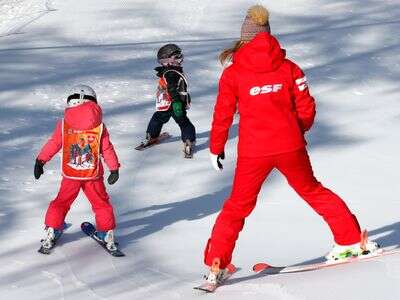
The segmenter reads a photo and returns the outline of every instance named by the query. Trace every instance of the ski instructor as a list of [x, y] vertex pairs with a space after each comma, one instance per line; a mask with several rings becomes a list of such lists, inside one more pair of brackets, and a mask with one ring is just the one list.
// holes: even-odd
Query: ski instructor
[[[213, 167], [218, 171], [222, 170], [221, 159], [225, 159], [224, 148], [236, 109], [240, 116], [238, 146], [238, 156], [232, 190], [217, 218], [204, 252], [204, 262], [209, 266], [213, 266], [207, 280], [214, 283], [231, 261], [232, 255], [238, 235], [243, 227], [245, 218], [249, 215], [255, 206], [258, 194], [265, 179], [274, 168], [278, 169], [286, 178], [289, 184], [329, 225], [335, 241], [335, 245], [331, 252], [327, 255], [327, 259], [339, 259], [349, 256], [357, 256], [363, 252], [360, 247], [360, 227], [356, 218], [341, 198], [330, 190], [326, 188], [314, 177], [306, 147], [304, 134], [312, 127], [316, 111], [314, 98], [310, 94], [306, 78], [302, 70], [293, 62], [285, 57], [285, 53], [278, 41], [270, 32], [269, 13], [267, 9], [259, 4], [249, 8], [241, 28], [241, 38], [232, 47], [223, 51], [219, 57], [222, 64], [226, 66], [220, 78], [218, 94], [214, 110], [210, 140], [210, 156]], [[367, 242], [367, 250], [374, 251], [377, 247], [377, 243]]]

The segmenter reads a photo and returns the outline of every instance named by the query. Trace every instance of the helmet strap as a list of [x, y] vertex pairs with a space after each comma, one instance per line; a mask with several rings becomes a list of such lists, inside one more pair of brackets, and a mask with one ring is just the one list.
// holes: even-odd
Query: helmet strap
[[96, 103], [97, 103], [97, 99], [95, 97], [88, 95], [86, 95], [82, 93], [78, 94], [76, 94], [78, 93], [70, 95], [67, 99], [67, 103], [68, 102], [72, 99], [84, 99], [92, 101]]

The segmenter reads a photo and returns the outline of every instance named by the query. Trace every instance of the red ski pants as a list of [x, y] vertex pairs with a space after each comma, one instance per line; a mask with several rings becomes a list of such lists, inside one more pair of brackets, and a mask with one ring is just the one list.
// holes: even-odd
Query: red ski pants
[[237, 165], [231, 195], [225, 202], [221, 212], [218, 216], [207, 244], [204, 255], [204, 261], [207, 265], [211, 265], [214, 258], [219, 257], [222, 269], [231, 262], [233, 250], [239, 233], [243, 229], [245, 219], [255, 207], [258, 194], [264, 181], [273, 168], [277, 168], [286, 178], [289, 184], [328, 224], [337, 244], [344, 245], [354, 244], [360, 241], [360, 229], [357, 219], [350, 211], [342, 199], [317, 181], [314, 175], [306, 149], [302, 149], [294, 152], [258, 158], [252, 158], [238, 157]]
[[103, 177], [93, 180], [74, 180], [63, 177], [58, 195], [54, 200], [50, 202], [45, 218], [45, 225], [51, 227], [58, 229], [62, 229], [65, 217], [69, 210], [71, 205], [78, 195], [81, 188], [90, 202], [95, 215], [97, 231], [107, 231], [115, 228], [115, 220], [112, 206], [109, 201], [109, 197], [104, 186]]

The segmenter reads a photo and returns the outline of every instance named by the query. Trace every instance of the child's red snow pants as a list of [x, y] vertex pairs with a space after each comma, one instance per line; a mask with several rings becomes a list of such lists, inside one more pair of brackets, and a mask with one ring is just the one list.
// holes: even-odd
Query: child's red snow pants
[[104, 186], [103, 177], [93, 180], [74, 180], [63, 177], [58, 195], [49, 205], [45, 219], [45, 225], [53, 228], [62, 229], [65, 217], [69, 210], [71, 205], [78, 195], [81, 188], [90, 202], [96, 219], [96, 229], [100, 231], [107, 231], [115, 228], [115, 220], [112, 206], [109, 201], [109, 197]]
[[210, 266], [214, 257], [220, 257], [222, 269], [231, 262], [232, 254], [239, 233], [243, 227], [245, 218], [249, 215], [255, 206], [258, 194], [264, 181], [273, 168], [277, 168], [286, 178], [289, 184], [328, 224], [337, 244], [344, 245], [354, 244], [360, 241], [360, 228], [357, 220], [341, 198], [318, 182], [314, 176], [306, 149], [298, 151], [282, 154], [256, 158], [239, 157], [238, 159], [232, 191], [230, 196], [225, 202], [222, 210], [216, 220], [211, 237], [208, 241], [204, 255], [204, 262]]

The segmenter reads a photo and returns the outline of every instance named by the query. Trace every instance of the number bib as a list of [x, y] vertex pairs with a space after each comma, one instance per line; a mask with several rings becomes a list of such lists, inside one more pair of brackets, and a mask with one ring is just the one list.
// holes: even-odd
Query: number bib
[[166, 81], [164, 77], [160, 78], [159, 83], [157, 88], [156, 99], [156, 110], [159, 111], [166, 111], [169, 109], [172, 102], [172, 99], [168, 93], [167, 89], [167, 85]]
[[72, 128], [63, 120], [63, 129], [62, 162], [62, 173], [64, 177], [72, 179], [85, 180], [95, 179], [98, 175], [100, 155], [100, 141], [102, 133], [103, 124], [101, 124], [95, 128], [88, 130], [77, 130]]
[[186, 105], [186, 109], [189, 109], [190, 105], [190, 96], [187, 90], [188, 84], [185, 75], [175, 70], [167, 70], [164, 74], [160, 79], [159, 82], [156, 95], [156, 111], [167, 111], [170, 107], [172, 102], [172, 98], [169, 94], [167, 88], [167, 82], [165, 78], [165, 75], [168, 72], [174, 72], [179, 74], [180, 78], [177, 84], [178, 91], [180, 95], [182, 102]]

